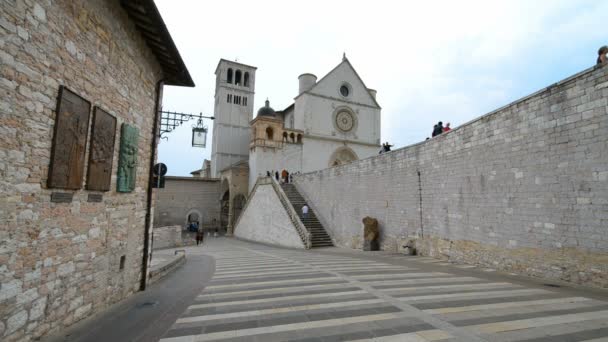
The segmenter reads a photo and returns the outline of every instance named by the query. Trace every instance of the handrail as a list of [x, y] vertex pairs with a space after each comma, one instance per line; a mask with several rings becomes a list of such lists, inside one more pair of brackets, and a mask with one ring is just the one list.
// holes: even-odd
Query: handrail
[[291, 203], [281, 187], [273, 177], [263, 177], [271, 180], [270, 184], [271, 183], [280, 200], [284, 207], [287, 211], [290, 218], [307, 249], [310, 249], [312, 245], [312, 241], [311, 234], [306, 228], [300, 219], [300, 217], [291, 204]]

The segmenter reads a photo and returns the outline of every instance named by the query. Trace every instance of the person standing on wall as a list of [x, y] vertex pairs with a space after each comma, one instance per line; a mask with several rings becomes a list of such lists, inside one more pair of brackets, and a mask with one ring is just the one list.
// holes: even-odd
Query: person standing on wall
[[443, 125], [441, 121], [439, 121], [437, 125], [434, 126], [434, 129], [432, 135], [434, 137], [439, 135], [443, 133]]
[[451, 130], [449, 121], [447, 124], [446, 122], [446, 125], [443, 129], [443, 131], [444, 133], [449, 131]]
[[602, 46], [598, 51], [598, 57], [596, 63], [597, 64], [607, 64], [608, 62], [608, 46]]

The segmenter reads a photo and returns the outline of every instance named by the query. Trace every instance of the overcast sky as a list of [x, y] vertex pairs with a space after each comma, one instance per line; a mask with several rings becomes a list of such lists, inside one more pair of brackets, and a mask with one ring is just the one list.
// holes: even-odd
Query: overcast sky
[[[234, 60], [257, 67], [254, 108], [260, 108], [267, 96], [276, 110], [289, 106], [297, 94], [299, 74], [312, 73], [321, 78], [340, 62], [344, 51], [368, 88], [377, 89], [377, 99], [382, 108], [382, 140], [401, 147], [426, 139], [437, 121], [450, 122], [455, 127], [593, 65], [600, 46], [608, 44], [607, 25], [608, 1], [326, 1], [245, 1], [155, 0], [167, 26], [195, 83], [195, 88], [165, 87], [164, 109], [213, 116], [215, 69], [220, 58]], [[192, 121], [170, 134], [159, 146], [159, 160], [167, 164], [170, 175], [186, 175], [200, 167], [204, 158], [211, 158], [211, 134], [206, 149], [190, 147]], [[211, 132], [212, 123], [206, 120]]]

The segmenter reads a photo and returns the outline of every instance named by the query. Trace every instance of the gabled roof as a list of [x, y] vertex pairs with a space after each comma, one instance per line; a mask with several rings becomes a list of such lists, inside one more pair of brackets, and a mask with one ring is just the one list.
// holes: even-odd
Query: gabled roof
[[183, 61], [153, 0], [121, 0], [120, 3], [145, 40], [148, 46], [155, 56], [162, 69], [164, 78], [164, 83], [168, 85], [194, 87], [194, 83]]
[[307, 93], [311, 93], [320, 83], [330, 75], [343, 64], [346, 63], [353, 71], [356, 77], [366, 89], [368, 95], [374, 104], [379, 108], [381, 107], [376, 100], [369, 91], [369, 89], [359, 75], [346, 56], [344, 56], [342, 62], [340, 63], [324, 76], [319, 80], [318, 80], [312, 88], [308, 90], [303, 92], [294, 98], [294, 100], [298, 98], [303, 94]]

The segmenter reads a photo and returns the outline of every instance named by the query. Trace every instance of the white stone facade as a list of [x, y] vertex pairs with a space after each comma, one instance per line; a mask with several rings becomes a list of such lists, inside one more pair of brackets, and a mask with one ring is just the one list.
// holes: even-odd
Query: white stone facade
[[[236, 86], [226, 81], [230, 78], [227, 74], [229, 68], [247, 70], [254, 76], [255, 68], [221, 59], [216, 72], [217, 83], [214, 133], [212, 151], [212, 175], [216, 175], [223, 169], [245, 159], [249, 164], [248, 188], [250, 192], [257, 178], [269, 171], [309, 172], [343, 164], [377, 154], [380, 149], [380, 127], [381, 109], [375, 98], [376, 92], [366, 87], [349, 61], [345, 57], [343, 61], [318, 82], [316, 76], [311, 74], [304, 74], [299, 77], [299, 91], [292, 105], [282, 111], [277, 111], [275, 115], [265, 116], [266, 120], [245, 121], [252, 118], [252, 103], [248, 102], [246, 106], [229, 103], [231, 92], [243, 96], [253, 95], [254, 85], [252, 76], [248, 87]], [[271, 126], [274, 134], [261, 134]], [[292, 133], [298, 136], [298, 140], [291, 137]]]
[[271, 244], [294, 248], [306, 248], [280, 201], [271, 184], [261, 184], [257, 188], [251, 201], [244, 210], [243, 215], [240, 219], [234, 233], [237, 238]]

